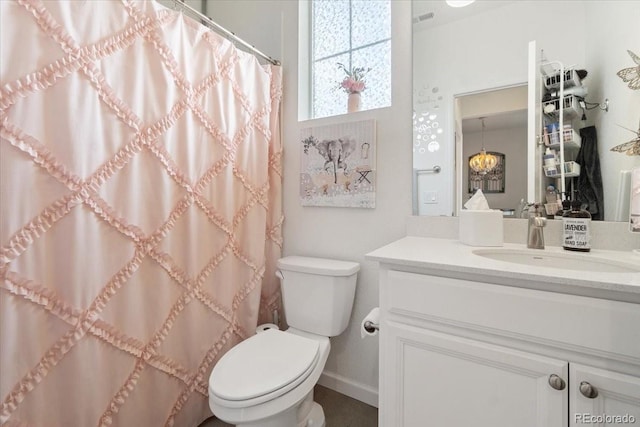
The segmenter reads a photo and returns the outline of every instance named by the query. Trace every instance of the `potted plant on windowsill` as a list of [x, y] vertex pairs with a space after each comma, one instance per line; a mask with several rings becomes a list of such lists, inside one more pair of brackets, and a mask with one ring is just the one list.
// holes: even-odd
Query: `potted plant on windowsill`
[[337, 63], [339, 69], [342, 69], [346, 75], [342, 81], [338, 84], [338, 89], [342, 89], [349, 94], [348, 103], [348, 112], [351, 113], [360, 110], [360, 93], [366, 89], [366, 83], [364, 79], [365, 76], [372, 68], [356, 67], [348, 70], [343, 63]]

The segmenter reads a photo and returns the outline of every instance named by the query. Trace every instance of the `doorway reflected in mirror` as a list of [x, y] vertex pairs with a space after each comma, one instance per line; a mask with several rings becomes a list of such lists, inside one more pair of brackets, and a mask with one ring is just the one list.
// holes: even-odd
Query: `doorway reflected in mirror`
[[[457, 187], [456, 203], [459, 209], [478, 189], [482, 189], [491, 209], [500, 209], [504, 211], [515, 211], [522, 199], [527, 200], [527, 183], [528, 169], [527, 146], [527, 85], [517, 85], [512, 87], [498, 88], [455, 96], [455, 110], [454, 119], [456, 123], [456, 173], [460, 183]], [[481, 150], [483, 144], [491, 150], [487, 152], [497, 157], [497, 166], [483, 175], [473, 170], [469, 164], [470, 158]], [[509, 166], [507, 169], [505, 158], [509, 156]]]

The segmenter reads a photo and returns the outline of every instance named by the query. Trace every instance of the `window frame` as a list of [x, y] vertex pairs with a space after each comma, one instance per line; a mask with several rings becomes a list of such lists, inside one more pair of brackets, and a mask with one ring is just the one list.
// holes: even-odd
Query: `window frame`
[[[353, 48], [353, 0], [349, 0], [349, 49], [318, 58], [314, 57], [315, 47], [314, 43], [315, 39], [314, 35], [315, 27], [315, 16], [313, 8], [315, 0], [309, 0], [309, 23], [309, 78], [309, 103], [308, 110], [312, 119], [321, 118], [316, 115], [315, 102], [315, 65], [317, 62], [347, 54], [349, 59], [348, 64], [344, 64], [348, 69], [352, 69], [353, 52], [380, 44], [388, 42], [391, 49], [392, 32], [390, 27], [389, 37], [370, 43]], [[388, 0], [390, 8], [392, 0]]]

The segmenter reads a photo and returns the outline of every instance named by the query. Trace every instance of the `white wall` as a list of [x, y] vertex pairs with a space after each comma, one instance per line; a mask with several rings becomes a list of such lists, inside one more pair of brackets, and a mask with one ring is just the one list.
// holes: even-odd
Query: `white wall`
[[[281, 60], [283, 66], [284, 84], [282, 117], [284, 146], [284, 253], [335, 258], [360, 262], [362, 266], [358, 279], [355, 303], [349, 328], [342, 335], [331, 339], [332, 348], [322, 381], [327, 386], [377, 406], [378, 362], [378, 338], [360, 339], [360, 321], [370, 309], [378, 305], [378, 264], [363, 260], [365, 254], [405, 235], [405, 219], [411, 212], [411, 89], [411, 30], [408, 24], [412, 18], [410, 1], [392, 0], [392, 107], [298, 123], [298, 2], [285, 0], [279, 1], [246, 0], [241, 2], [208, 0], [207, 7], [208, 14], [221, 24], [268, 54]], [[300, 145], [299, 132], [304, 127], [375, 118], [377, 125], [377, 196], [375, 209], [301, 207], [299, 199]]]
[[[275, 59], [279, 59], [282, 55], [283, 33], [285, 29], [283, 25], [283, 18], [284, 10], [293, 8], [297, 2], [293, 1], [279, 0], [205, 0], [206, 10], [207, 15], [233, 33], [259, 50]], [[297, 17], [294, 22], [297, 26]], [[293, 67], [296, 64], [289, 64]]]
[[519, 85], [521, 86], [510, 87], [505, 89], [495, 90], [468, 95], [461, 97], [461, 108], [460, 115], [463, 119], [472, 118], [478, 118], [482, 116], [490, 117], [489, 116], [521, 110], [526, 110], [528, 107], [527, 99], [528, 95], [528, 89], [527, 85]]

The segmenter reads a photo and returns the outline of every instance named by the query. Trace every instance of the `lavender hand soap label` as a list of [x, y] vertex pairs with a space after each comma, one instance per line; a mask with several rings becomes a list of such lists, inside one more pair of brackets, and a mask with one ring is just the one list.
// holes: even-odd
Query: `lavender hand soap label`
[[579, 218], [563, 217], [563, 248], [568, 250], [583, 251], [590, 251], [590, 226], [591, 218]]

